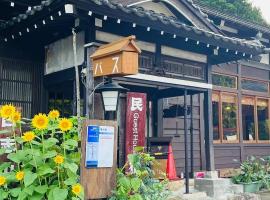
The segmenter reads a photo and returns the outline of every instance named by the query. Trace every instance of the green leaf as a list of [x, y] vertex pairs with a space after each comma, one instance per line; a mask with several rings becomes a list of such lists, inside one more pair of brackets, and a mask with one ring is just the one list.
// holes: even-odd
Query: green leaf
[[64, 200], [66, 199], [68, 194], [68, 190], [66, 189], [54, 188], [53, 191], [53, 200]]
[[5, 154], [6, 149], [2, 148], [0, 150], [0, 156], [4, 154]]
[[64, 181], [65, 185], [69, 186], [73, 185], [77, 183], [77, 179], [75, 178], [69, 178]]
[[137, 192], [138, 191], [140, 187], [142, 182], [141, 179], [137, 178], [132, 178], [130, 182], [132, 187], [135, 192]]
[[34, 190], [38, 193], [43, 194], [45, 194], [47, 191], [48, 190], [48, 186], [47, 185], [44, 185], [40, 186], [36, 186]]
[[77, 165], [74, 163], [65, 163], [64, 166], [64, 168], [68, 169], [75, 174], [76, 174], [78, 169], [78, 165]]
[[4, 200], [8, 199], [8, 192], [7, 192], [0, 188], [0, 200]]
[[41, 167], [38, 167], [38, 171], [37, 172], [38, 176], [43, 176], [49, 174], [51, 174], [55, 172], [56, 171], [49, 167], [51, 166], [48, 165], [44, 165], [46, 164], [42, 165]]
[[27, 198], [29, 199], [27, 200], [42, 200], [44, 196], [43, 194], [36, 193], [31, 196]]
[[77, 146], [78, 148], [78, 142], [77, 141], [72, 139], [68, 139], [67, 142], [66, 140], [64, 144], [66, 149], [68, 150], [72, 150], [76, 148]]
[[21, 191], [21, 188], [13, 188], [15, 189], [11, 189], [10, 192], [11, 196], [14, 197], [18, 197]]
[[49, 138], [46, 140], [44, 140], [43, 145], [44, 143], [44, 148], [48, 149], [49, 148], [53, 147], [55, 145], [59, 142], [56, 138]]
[[4, 162], [4, 163], [0, 165], [0, 172], [4, 171], [6, 169], [11, 166], [11, 162]]
[[24, 181], [25, 187], [27, 187], [33, 183], [37, 178], [38, 177], [36, 173], [33, 173], [29, 171], [27, 171], [25, 172]]
[[142, 196], [140, 194], [136, 194], [129, 197], [131, 198], [128, 199], [133, 200], [143, 200]]
[[16, 153], [10, 153], [7, 157], [8, 159], [16, 163], [20, 163], [21, 162], [18, 154]]
[[144, 147], [140, 146], [137, 146], [134, 148], [135, 152], [143, 152], [144, 151]]
[[22, 191], [19, 195], [18, 198], [18, 200], [23, 200], [27, 198], [28, 194], [26, 194], [26, 193]]
[[46, 152], [43, 156], [43, 159], [52, 158], [56, 156], [57, 154], [57, 152], [53, 150], [54, 151], [50, 151]]
[[29, 195], [32, 195], [34, 191], [35, 186], [34, 185], [30, 185], [32, 186], [26, 187], [24, 188], [23, 191], [24, 192]]
[[131, 189], [131, 184], [129, 178], [125, 177], [121, 177], [118, 181], [119, 181], [119, 184], [123, 186], [127, 191], [130, 191]]
[[17, 143], [18, 142], [19, 144], [23, 144], [24, 140], [20, 137], [16, 137], [15, 139]]
[[12, 131], [5, 129], [4, 130], [0, 130], [0, 135], [3, 134], [8, 134]]

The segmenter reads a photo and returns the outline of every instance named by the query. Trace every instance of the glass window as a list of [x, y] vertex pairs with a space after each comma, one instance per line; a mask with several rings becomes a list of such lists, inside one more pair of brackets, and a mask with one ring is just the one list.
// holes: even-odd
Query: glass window
[[233, 88], [237, 88], [236, 79], [236, 77], [224, 75], [216, 74], [212, 74], [212, 81], [213, 85], [224, 87]]
[[248, 141], [252, 141], [256, 139], [255, 128], [255, 118], [254, 116], [255, 102], [254, 98], [250, 97], [243, 97], [242, 100], [242, 123], [243, 135], [243, 139]]
[[213, 93], [212, 98], [212, 109], [213, 125], [213, 139], [216, 140], [220, 140], [220, 137], [219, 132], [220, 134], [219, 125], [219, 109], [220, 99], [219, 94], [217, 94]]
[[237, 136], [237, 99], [235, 95], [222, 94], [222, 118], [223, 136], [223, 140], [232, 141], [234, 141], [238, 139]]
[[259, 140], [269, 140], [269, 126], [268, 109], [268, 100], [264, 99], [258, 99], [257, 102], [257, 110], [258, 128], [258, 134]]
[[264, 92], [264, 93], [268, 92], [268, 84], [267, 82], [263, 82], [251, 80], [244, 79], [241, 81], [242, 85], [242, 89], [245, 90], [249, 90], [259, 92]]

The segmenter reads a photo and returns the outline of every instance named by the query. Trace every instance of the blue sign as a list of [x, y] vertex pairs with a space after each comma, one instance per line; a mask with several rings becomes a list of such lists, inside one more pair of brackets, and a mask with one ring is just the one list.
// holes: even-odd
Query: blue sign
[[103, 126], [91, 125], [87, 127], [87, 132], [86, 153], [86, 164], [85, 164], [87, 168], [113, 167], [113, 163], [114, 141], [114, 127], [112, 126]]

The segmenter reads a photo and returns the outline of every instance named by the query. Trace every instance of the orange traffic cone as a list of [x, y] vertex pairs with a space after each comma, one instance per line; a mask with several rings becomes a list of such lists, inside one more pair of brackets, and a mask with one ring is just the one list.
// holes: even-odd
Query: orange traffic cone
[[174, 158], [172, 147], [171, 143], [169, 146], [168, 154], [167, 167], [166, 171], [167, 175], [167, 178], [170, 180], [175, 180], [179, 179], [176, 174], [176, 168]]

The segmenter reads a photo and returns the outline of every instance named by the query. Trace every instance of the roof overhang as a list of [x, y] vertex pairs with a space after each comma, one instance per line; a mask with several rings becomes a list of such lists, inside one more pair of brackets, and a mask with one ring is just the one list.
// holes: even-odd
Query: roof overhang
[[222, 57], [228, 57], [228, 61], [231, 60], [247, 59], [254, 56], [259, 54], [266, 53], [264, 46], [259, 44], [249, 42], [249, 41], [228, 37], [218, 34], [193, 27], [188, 26], [159, 14], [135, 8], [131, 8], [124, 6], [121, 4], [114, 4], [109, 1], [105, 0], [98, 1], [94, 0], [79, 0], [81, 1], [74, 0], [70, 0], [70, 2], [77, 6], [79, 10], [80, 9], [87, 11], [91, 11], [97, 15], [106, 16], [111, 18], [120, 19], [126, 22], [135, 23], [138, 25], [146, 27], [151, 27], [151, 30], [162, 31], [166, 33], [171, 34], [183, 38], [187, 38], [194, 41], [213, 49], [226, 52]]

